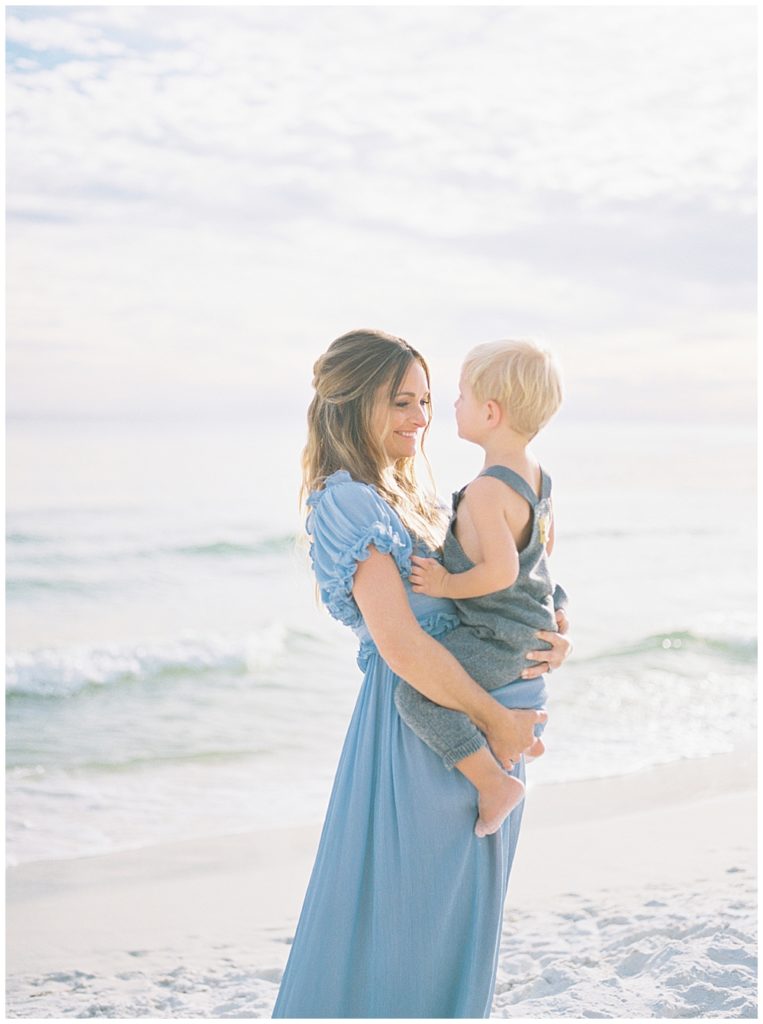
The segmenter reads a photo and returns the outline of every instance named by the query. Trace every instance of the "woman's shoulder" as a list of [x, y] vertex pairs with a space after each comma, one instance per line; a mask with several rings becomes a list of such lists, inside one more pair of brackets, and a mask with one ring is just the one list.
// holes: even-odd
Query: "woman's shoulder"
[[346, 470], [340, 470], [326, 477], [323, 488], [311, 492], [307, 500], [309, 511], [306, 526], [309, 535], [314, 536], [328, 533], [338, 540], [345, 542], [379, 531], [395, 537], [396, 545], [406, 547], [411, 544], [408, 532], [394, 509], [379, 493], [374, 485], [354, 479]]
[[361, 493], [367, 491], [375, 491], [373, 485], [354, 479], [347, 470], [338, 470], [324, 478], [323, 486], [310, 492], [308, 499], [308, 504], [313, 507], [317, 506], [329, 494], [334, 496], [341, 494]]
[[383, 513], [387, 515], [394, 514], [392, 508], [379, 494], [374, 485], [354, 479], [347, 470], [339, 470], [325, 478], [323, 487], [311, 492], [307, 499], [307, 505], [313, 513], [318, 513], [318, 519], [335, 512], [350, 517]]
[[360, 612], [351, 597], [352, 585], [357, 563], [368, 557], [372, 546], [382, 554], [392, 554], [402, 576], [406, 578], [410, 575], [412, 542], [393, 509], [381, 497], [372, 485], [354, 479], [343, 469], [326, 478], [323, 488], [312, 492], [308, 499], [309, 511], [306, 528], [310, 541], [310, 557], [320, 586], [322, 599], [334, 617], [349, 625], [356, 625], [360, 620]]

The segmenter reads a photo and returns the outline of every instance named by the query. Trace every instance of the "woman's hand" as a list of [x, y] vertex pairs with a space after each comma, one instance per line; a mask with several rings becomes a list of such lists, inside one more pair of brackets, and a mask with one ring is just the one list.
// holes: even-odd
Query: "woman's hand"
[[547, 631], [539, 631], [536, 636], [552, 645], [550, 650], [532, 651], [526, 655], [526, 659], [540, 663], [524, 670], [520, 676], [524, 679], [530, 679], [539, 677], [560, 667], [572, 651], [572, 643], [567, 635], [569, 628], [569, 622], [564, 611], [560, 609], [555, 613], [559, 632]]
[[497, 707], [486, 730], [486, 738], [494, 755], [506, 770], [511, 770], [520, 759], [522, 753], [529, 749], [535, 741], [534, 728], [537, 724], [543, 724], [549, 719], [546, 710], [520, 709], [505, 708], [496, 701]]

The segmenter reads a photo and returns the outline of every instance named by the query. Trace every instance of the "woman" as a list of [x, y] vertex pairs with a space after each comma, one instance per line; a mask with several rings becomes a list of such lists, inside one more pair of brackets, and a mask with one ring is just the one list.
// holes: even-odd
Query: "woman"
[[[447, 520], [442, 510], [417, 487], [413, 464], [418, 436], [429, 423], [429, 373], [423, 358], [403, 340], [375, 331], [356, 331], [338, 338], [316, 363], [303, 466], [312, 560], [324, 602], [333, 616], [353, 628], [360, 641], [359, 662], [365, 676], [341, 756], [311, 879], [273, 1017], [488, 1017], [497, 965], [504, 898], [522, 815], [521, 803], [495, 835], [480, 840], [474, 836], [475, 790], [462, 775], [447, 772], [438, 757], [400, 720], [394, 704], [395, 687], [402, 677], [436, 703], [464, 712], [483, 731], [500, 762], [524, 779], [522, 752], [532, 745], [534, 727], [546, 714], [532, 709], [544, 666], [526, 671], [527, 682], [487, 694], [435, 638], [459, 624], [451, 602], [413, 593], [408, 581], [412, 554], [430, 554], [441, 542]], [[568, 653], [569, 642], [560, 634], [544, 633], [553, 648], [534, 657], [556, 668]]]

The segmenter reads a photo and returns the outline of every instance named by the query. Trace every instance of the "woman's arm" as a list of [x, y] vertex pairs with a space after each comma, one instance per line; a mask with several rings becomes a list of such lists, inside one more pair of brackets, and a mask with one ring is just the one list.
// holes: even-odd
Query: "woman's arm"
[[431, 700], [443, 706], [465, 713], [486, 736], [495, 756], [507, 768], [534, 742], [533, 727], [547, 720], [545, 711], [506, 709], [469, 676], [458, 662], [443, 646], [421, 629], [411, 609], [402, 580], [391, 556], [380, 554], [372, 545], [368, 558], [358, 563], [352, 593], [381, 656], [394, 673], [404, 679]]

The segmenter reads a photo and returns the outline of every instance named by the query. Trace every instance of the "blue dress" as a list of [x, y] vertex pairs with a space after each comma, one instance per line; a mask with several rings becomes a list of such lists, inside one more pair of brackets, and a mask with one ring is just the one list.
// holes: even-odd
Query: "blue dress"
[[[365, 675], [341, 755], [310, 882], [273, 1013], [274, 1018], [474, 1018], [489, 1017], [496, 974], [505, 894], [522, 818], [521, 803], [495, 835], [478, 840], [473, 832], [477, 809], [476, 790], [458, 771], [447, 772], [440, 759], [400, 720], [393, 697], [398, 681], [376, 650], [351, 592], [357, 562], [368, 557], [370, 545], [392, 556], [406, 586], [411, 606], [421, 627], [435, 638], [459, 624], [451, 602], [413, 593], [408, 582], [414, 543], [397, 515], [372, 486], [354, 481], [342, 470], [327, 479], [325, 489], [310, 496], [307, 528], [311, 538], [311, 557], [323, 600], [332, 615], [352, 628], [360, 640], [358, 662]], [[533, 707], [543, 681], [529, 680], [492, 691], [494, 696], [510, 707]], [[516, 776], [524, 779], [524, 762], [515, 767]]]

